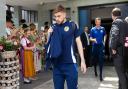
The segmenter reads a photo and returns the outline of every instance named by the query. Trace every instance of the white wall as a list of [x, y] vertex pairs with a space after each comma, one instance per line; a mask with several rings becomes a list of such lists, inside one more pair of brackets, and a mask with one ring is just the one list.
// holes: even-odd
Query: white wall
[[5, 7], [6, 3], [5, 0], [1, 0], [0, 3], [0, 36], [4, 36], [6, 34], [5, 27], [6, 29], [6, 24], [5, 26], [6, 22], [6, 11]]
[[74, 21], [78, 22], [78, 7], [87, 6], [97, 5], [104, 4], [115, 3], [124, 2], [128, 1], [128, 0], [68, 0], [70, 1], [65, 1], [50, 3], [44, 4], [43, 6], [39, 6], [38, 8], [39, 16], [39, 25], [40, 23], [39, 28], [43, 22], [48, 21], [50, 22], [50, 16], [49, 18], [50, 14], [49, 10], [50, 10], [56, 7], [57, 4], [61, 4], [67, 8], [70, 8], [71, 10], [71, 19]]
[[40, 28], [38, 28], [40, 31], [41, 27], [42, 26], [45, 24], [43, 23], [47, 21], [50, 22], [50, 11], [45, 9], [43, 6], [39, 6], [39, 7], [38, 11], [39, 9], [38, 14], [38, 26]]
[[106, 8], [97, 8], [91, 9], [91, 19], [95, 19], [96, 17], [100, 17], [105, 19], [106, 18], [111, 18], [111, 12], [113, 8], [114, 7], [108, 7]]

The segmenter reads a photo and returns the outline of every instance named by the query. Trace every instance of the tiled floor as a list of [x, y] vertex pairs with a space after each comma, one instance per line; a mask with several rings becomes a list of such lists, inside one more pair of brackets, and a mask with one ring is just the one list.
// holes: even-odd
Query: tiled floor
[[[104, 70], [103, 74], [104, 78], [104, 81], [102, 82], [101, 83], [98, 77], [97, 78], [95, 77], [93, 72], [93, 68], [88, 68], [87, 72], [84, 76], [80, 71], [79, 74], [79, 86], [78, 84], [79, 89], [117, 89], [118, 85], [117, 80], [118, 82], [118, 79], [116, 75], [114, 67], [105, 67]], [[42, 75], [38, 76], [41, 77], [40, 79], [40, 80], [35, 81], [30, 85], [29, 86], [29, 88], [26, 88], [28, 85], [23, 85], [21, 89], [54, 89], [52, 79], [51, 80], [52, 75], [51, 74], [53, 73], [49, 72], [48, 71], [48, 75], [47, 73], [45, 74], [47, 75], [41, 74], [45, 76], [41, 76]], [[48, 81], [44, 82], [43, 82], [44, 80], [41, 81], [41, 79], [43, 77], [48, 77], [49, 75]], [[35, 87], [34, 84], [35, 83], [38, 83], [37, 85], [35, 84]], [[66, 87], [66, 85], [64, 86]], [[66, 89], [68, 88], [64, 88]]]

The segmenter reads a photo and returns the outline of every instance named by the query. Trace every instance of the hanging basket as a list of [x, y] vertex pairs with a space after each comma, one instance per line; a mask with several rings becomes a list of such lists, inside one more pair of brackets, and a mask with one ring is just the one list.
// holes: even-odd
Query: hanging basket
[[6, 52], [1, 52], [0, 54], [3, 59], [14, 58], [16, 55], [16, 51], [4, 51]]

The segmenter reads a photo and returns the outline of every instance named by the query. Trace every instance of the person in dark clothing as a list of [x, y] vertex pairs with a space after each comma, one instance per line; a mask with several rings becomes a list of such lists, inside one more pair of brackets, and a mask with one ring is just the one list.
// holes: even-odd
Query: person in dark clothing
[[85, 60], [87, 68], [88, 67], [90, 67], [90, 41], [88, 31], [89, 33], [88, 28], [89, 27], [85, 27], [84, 30], [84, 31], [81, 35], [81, 39], [83, 47], [84, 53], [84, 58], [87, 60]]
[[123, 43], [124, 37], [123, 39], [124, 33], [122, 32], [126, 30], [126, 26], [127, 26], [123, 19], [121, 17], [121, 10], [118, 8], [114, 8], [112, 11], [112, 20], [113, 18], [112, 26], [110, 32], [110, 39], [109, 44], [110, 48], [110, 52], [114, 63], [115, 69], [117, 73], [117, 75], [119, 79], [119, 89], [128, 89], [127, 85], [128, 85], [126, 81], [126, 74], [124, 66], [124, 62], [123, 51], [123, 45], [124, 47]]
[[[125, 56], [125, 70], [126, 70], [127, 84], [128, 84], [128, 56], [126, 51], [126, 56]], [[125, 18], [125, 20], [127, 24], [127, 30], [128, 30], [128, 16]], [[126, 42], [128, 44], [128, 39], [126, 40], [127, 42]], [[126, 50], [128, 51], [128, 46]], [[128, 32], [128, 31], [127, 32]], [[126, 33], [127, 34], [127, 33]]]

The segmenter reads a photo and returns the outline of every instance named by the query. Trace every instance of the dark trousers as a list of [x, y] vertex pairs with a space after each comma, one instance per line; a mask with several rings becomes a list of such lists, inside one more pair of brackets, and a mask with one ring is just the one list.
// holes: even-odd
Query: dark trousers
[[100, 45], [93, 45], [92, 48], [92, 60], [91, 58], [92, 63], [94, 66], [95, 75], [97, 75], [97, 64], [99, 64], [100, 77], [102, 80], [102, 73], [104, 61], [104, 45], [102, 44], [98, 44]]
[[125, 69], [124, 66], [123, 58], [117, 54], [113, 56], [113, 60], [116, 72], [117, 72], [117, 75], [119, 79], [119, 89], [128, 89], [128, 87], [126, 86], [128, 86], [127, 82]]
[[90, 46], [86, 46], [84, 50], [84, 59], [85, 57], [86, 66], [88, 67], [92, 66], [90, 64], [91, 61], [90, 60]]
[[54, 89], [64, 89], [64, 84], [66, 80], [67, 85], [67, 89], [78, 89], [78, 69], [77, 64], [69, 63], [64, 63], [62, 64], [58, 64], [53, 67], [53, 75]]

